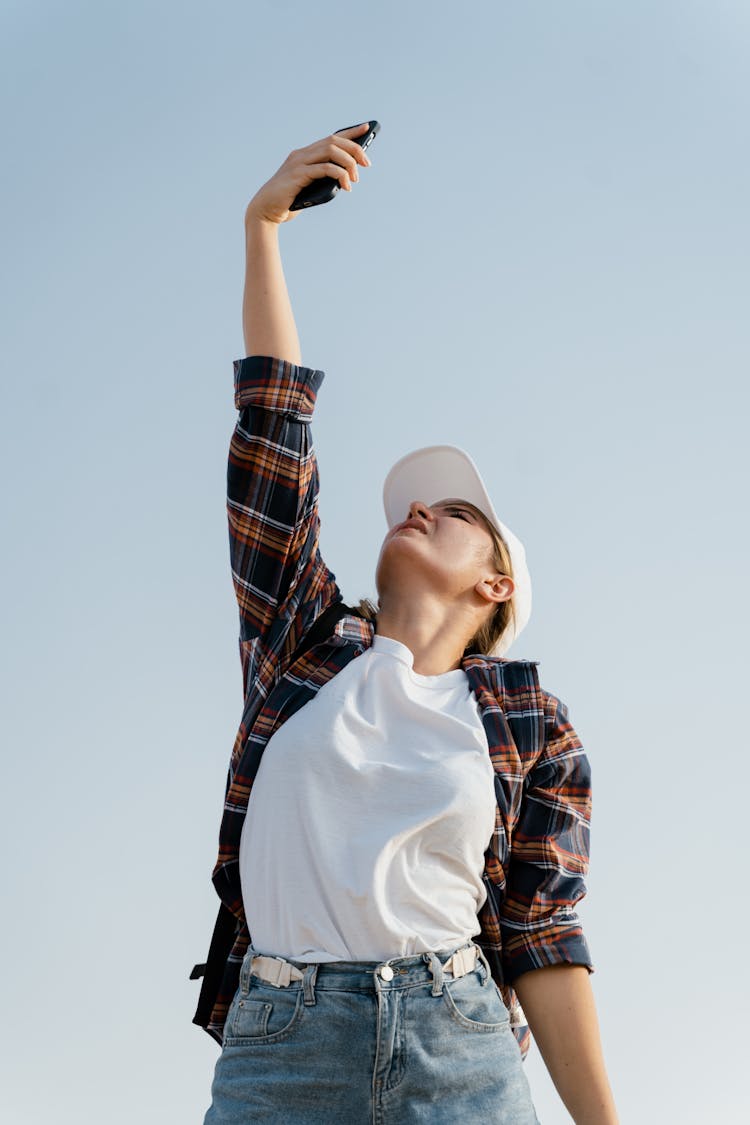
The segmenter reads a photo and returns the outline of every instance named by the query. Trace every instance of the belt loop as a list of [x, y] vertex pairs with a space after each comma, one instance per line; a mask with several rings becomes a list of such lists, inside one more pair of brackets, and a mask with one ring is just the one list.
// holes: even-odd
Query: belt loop
[[315, 986], [318, 969], [318, 963], [309, 963], [304, 970], [303, 982], [304, 1004], [307, 1006], [315, 1005], [316, 1001], [315, 990]]
[[483, 951], [479, 945], [475, 943], [473, 943], [476, 950], [478, 959], [481, 961], [485, 968], [485, 973], [480, 982], [482, 986], [486, 985], [492, 979], [492, 975], [490, 967], [486, 957]]
[[249, 978], [251, 974], [253, 956], [257, 956], [257, 952], [251, 943], [248, 947], [243, 958], [240, 974], [240, 979], [239, 983], [242, 994], [246, 996], [249, 990]]
[[430, 967], [433, 977], [433, 982], [431, 994], [434, 996], [442, 995], [444, 977], [442, 964], [437, 956], [434, 952], [429, 952]]

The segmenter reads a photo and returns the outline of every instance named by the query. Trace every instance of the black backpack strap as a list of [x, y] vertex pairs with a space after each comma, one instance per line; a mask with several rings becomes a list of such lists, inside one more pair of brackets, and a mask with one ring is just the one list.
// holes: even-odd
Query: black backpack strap
[[207, 964], [196, 964], [189, 975], [191, 980], [204, 978], [197, 1009], [192, 1022], [204, 1028], [209, 1024], [216, 997], [220, 989], [225, 967], [237, 933], [237, 919], [222, 902], [219, 910], [209, 950]]
[[322, 612], [305, 635], [302, 641], [293, 654], [290, 665], [316, 645], [327, 639], [333, 632], [337, 624], [344, 616], [351, 615], [362, 617], [360, 611], [347, 606], [342, 600], [334, 603]]

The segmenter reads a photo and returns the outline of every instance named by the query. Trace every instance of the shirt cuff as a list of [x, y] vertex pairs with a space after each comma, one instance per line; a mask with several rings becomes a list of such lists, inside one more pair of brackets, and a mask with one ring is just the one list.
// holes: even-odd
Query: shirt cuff
[[313, 412], [318, 389], [324, 379], [324, 372], [299, 365], [275, 357], [255, 355], [234, 361], [234, 399], [237, 410], [250, 405], [269, 411], [284, 414], [300, 421], [310, 421]]
[[528, 941], [508, 941], [503, 952], [504, 979], [510, 984], [519, 976], [531, 970], [557, 964], [567, 964], [584, 965], [593, 974], [594, 968], [588, 944], [580, 928], [576, 927], [573, 931], [565, 934], [559, 933], [553, 937], [548, 937], [546, 941], [536, 940], [533, 945]]

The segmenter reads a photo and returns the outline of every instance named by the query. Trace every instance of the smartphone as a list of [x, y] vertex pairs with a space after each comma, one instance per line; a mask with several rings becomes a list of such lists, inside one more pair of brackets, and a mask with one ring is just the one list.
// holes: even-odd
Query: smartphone
[[[335, 195], [340, 189], [340, 182], [330, 176], [313, 181], [299, 192], [291, 205], [290, 210], [295, 211], [325, 203], [333, 199]], [[367, 149], [380, 129], [379, 123], [374, 120], [369, 122], [368, 131], [360, 136], [352, 139], [364, 149]], [[342, 132], [354, 126], [350, 126], [335, 131]]]

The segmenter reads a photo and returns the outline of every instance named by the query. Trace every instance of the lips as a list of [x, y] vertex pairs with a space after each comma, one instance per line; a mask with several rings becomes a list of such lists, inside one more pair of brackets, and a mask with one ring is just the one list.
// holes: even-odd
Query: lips
[[392, 535], [402, 530], [413, 528], [419, 531], [423, 534], [427, 534], [427, 528], [424, 521], [416, 517], [410, 517], [410, 518], [397, 525], [393, 530]]

